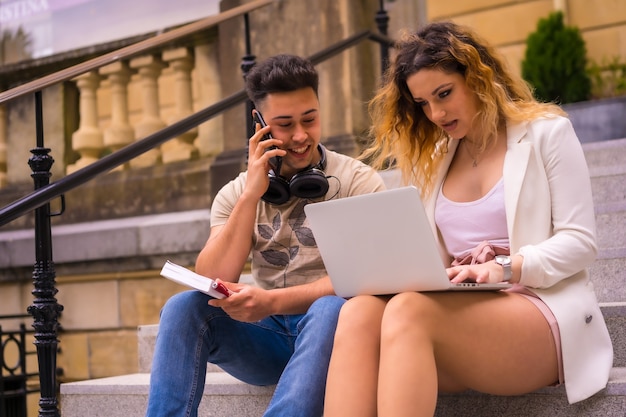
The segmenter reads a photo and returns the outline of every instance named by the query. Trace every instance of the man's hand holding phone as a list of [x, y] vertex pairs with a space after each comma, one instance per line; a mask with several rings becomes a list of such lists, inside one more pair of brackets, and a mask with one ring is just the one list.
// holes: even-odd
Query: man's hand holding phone
[[246, 184], [246, 189], [252, 191], [254, 195], [260, 199], [267, 190], [269, 185], [269, 178], [268, 174], [271, 168], [275, 173], [280, 171], [280, 164], [276, 164], [286, 152], [278, 148], [283, 142], [276, 139], [271, 136], [270, 129], [260, 115], [257, 110], [253, 110], [253, 116], [258, 125], [255, 134], [249, 139], [248, 170], [248, 174]]
[[[279, 175], [282, 162], [282, 158], [279, 156], [273, 156], [269, 158], [269, 165], [276, 175]], [[253, 112], [254, 120], [259, 124], [262, 129], [268, 126], [263, 117], [259, 111], [255, 109]], [[263, 134], [263, 137], [259, 143], [259, 144], [266, 140], [274, 139], [269, 130]], [[269, 151], [279, 149], [276, 145], [271, 145], [264, 150]]]

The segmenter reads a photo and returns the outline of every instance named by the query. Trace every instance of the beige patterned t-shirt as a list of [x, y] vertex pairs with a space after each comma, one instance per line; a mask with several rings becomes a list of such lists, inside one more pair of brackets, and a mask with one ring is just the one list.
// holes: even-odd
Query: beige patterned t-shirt
[[[253, 240], [251, 268], [252, 275], [259, 286], [266, 289], [287, 287], [312, 282], [327, 274], [304, 212], [304, 207], [307, 203], [340, 198], [383, 190], [385, 186], [382, 179], [375, 170], [361, 162], [342, 154], [326, 150], [326, 166], [324, 170], [329, 182], [329, 189], [325, 197], [317, 199], [301, 199], [293, 197], [286, 203], [278, 206], [267, 203], [261, 200], [258, 204]], [[244, 188], [247, 173], [244, 172], [223, 187], [216, 196], [211, 209], [211, 226], [225, 225]]]

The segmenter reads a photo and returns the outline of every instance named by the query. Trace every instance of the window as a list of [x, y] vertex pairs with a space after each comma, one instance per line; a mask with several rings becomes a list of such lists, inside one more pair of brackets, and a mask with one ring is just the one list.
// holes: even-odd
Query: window
[[43, 0], [0, 0], [0, 65], [32, 58], [40, 58], [63, 52], [152, 32], [193, 21], [203, 17], [219, 13], [219, 0]]

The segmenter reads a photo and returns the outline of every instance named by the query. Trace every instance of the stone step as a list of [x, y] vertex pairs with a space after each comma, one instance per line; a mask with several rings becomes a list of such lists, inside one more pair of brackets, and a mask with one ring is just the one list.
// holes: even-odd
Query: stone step
[[[60, 406], [63, 417], [144, 417], [147, 404], [150, 376], [147, 372], [128, 375], [62, 384], [60, 390]], [[198, 417], [244, 417], [261, 416], [268, 404], [274, 389], [273, 386], [259, 387], [246, 384], [223, 372], [208, 372], [206, 378], [206, 383], [202, 401], [198, 411]]]
[[615, 367], [626, 368], [626, 302], [617, 302], [613, 303], [601, 303], [602, 312], [611, 338], [614, 351], [614, 357], [613, 366]]
[[600, 206], [622, 202], [626, 201], [626, 159], [619, 165], [612, 165], [591, 167], [589, 168], [594, 204]]
[[606, 210], [605, 206], [626, 201], [626, 139], [619, 139], [617, 140], [603, 141], [586, 143], [582, 144], [586, 159], [589, 169], [593, 195], [596, 210], [602, 212]]
[[[622, 302], [601, 303], [601, 309], [611, 336], [615, 353], [614, 366], [619, 367], [626, 367], [626, 301]], [[158, 330], [158, 324], [140, 326], [138, 330], [138, 352], [139, 362], [138, 371], [141, 373], [150, 373], [153, 355], [155, 342]], [[221, 372], [220, 368], [211, 364], [208, 369], [209, 372]]]
[[619, 417], [625, 416], [626, 404], [626, 368], [613, 368], [608, 386], [601, 392], [586, 400], [570, 406], [567, 401], [564, 387], [545, 388], [524, 396], [508, 397], [493, 396], [475, 393], [469, 393], [449, 395], [441, 395], [437, 407], [435, 417], [462, 416], [500, 417], [504, 416], [509, 417]]
[[586, 159], [587, 163], [590, 168], [595, 167], [618, 165], [623, 165], [626, 161], [626, 138], [612, 140], [583, 143], [582, 146]]
[[[626, 221], [626, 199], [616, 202], [600, 204], [595, 204], [596, 234], [596, 242], [599, 248], [605, 249], [620, 248], [626, 248]], [[626, 182], [626, 175], [623, 180]]]
[[[591, 280], [595, 287], [598, 301], [602, 303], [619, 302], [626, 300], [626, 285], [623, 284], [626, 282], [626, 259], [624, 255], [626, 248], [622, 248], [618, 250], [606, 251], [600, 251], [600, 257], [593, 263], [589, 269]], [[620, 254], [615, 256], [616, 252]]]
[[[479, 409], [481, 417], [522, 417], [533, 416], [566, 417], [592, 417], [623, 416], [626, 409], [626, 368], [613, 368], [608, 387], [589, 399], [573, 405], [567, 404], [564, 387], [545, 388], [533, 393], [517, 397], [499, 397], [475, 393], [466, 393], [440, 396], [435, 416], [476, 416]], [[136, 374], [71, 383], [62, 384], [60, 400], [63, 417], [143, 417], [146, 410], [150, 375], [146, 373]], [[258, 387], [245, 384], [226, 374], [213, 372], [207, 374], [207, 381], [202, 401], [199, 408], [199, 417], [244, 417], [261, 416], [271, 397], [274, 386]]]
[[[519, 397], [500, 397], [471, 393], [441, 395], [436, 416], [475, 416], [475, 410], [481, 410], [481, 417], [510, 416], [591, 417], [617, 416], [626, 409], [626, 302], [614, 303], [602, 303], [601, 307], [611, 335], [615, 351], [614, 368], [607, 388], [592, 398], [576, 405], [568, 405], [563, 387], [547, 388]], [[146, 325], [139, 328], [139, 373], [128, 375], [62, 384], [60, 401], [63, 417], [143, 417], [147, 403], [152, 356], [158, 325]], [[274, 388], [253, 386], [242, 382], [212, 366], [207, 373], [203, 400], [199, 409], [199, 417], [240, 417], [261, 416], [270, 399]], [[474, 410], [469, 415], [467, 410]]]
[[626, 285], [623, 284], [626, 282], [626, 248], [613, 248], [611, 249], [600, 249], [596, 260], [589, 268], [590, 277], [594, 285], [599, 302], [615, 302], [626, 301]]
[[[591, 279], [595, 284], [599, 302], [626, 301], [626, 286], [623, 285], [626, 279], [626, 199], [619, 201], [595, 205], [596, 219], [596, 239], [599, 249], [597, 259], [589, 268]], [[622, 179], [626, 182], [626, 176]]]
[[[616, 410], [626, 410], [626, 302], [616, 303], [602, 303], [602, 309], [615, 349], [614, 369], [611, 380], [606, 390], [583, 403], [572, 406], [568, 405], [563, 388], [548, 388], [520, 397], [497, 397], [475, 394], [441, 395], [437, 416], [457, 416], [470, 415], [462, 410], [481, 410], [482, 417], [501, 416], [548, 416], [552, 417], [579, 416], [617, 416]], [[61, 403], [64, 417], [84, 416], [91, 417], [143, 416], [147, 401], [150, 368], [158, 325], [148, 325], [139, 327], [139, 374], [66, 384], [61, 385]], [[208, 373], [204, 397], [199, 410], [199, 417], [237, 417], [260, 416], [268, 403], [274, 387], [257, 387], [248, 385], [220, 371], [218, 367], [213, 366]], [[115, 401], [111, 401], [111, 395], [115, 395]]]

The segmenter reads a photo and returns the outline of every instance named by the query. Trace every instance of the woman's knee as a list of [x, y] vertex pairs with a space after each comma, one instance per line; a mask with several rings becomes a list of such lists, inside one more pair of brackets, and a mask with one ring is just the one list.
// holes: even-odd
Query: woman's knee
[[409, 332], [422, 331], [427, 332], [431, 330], [438, 320], [437, 318], [436, 303], [430, 296], [416, 292], [408, 292], [399, 294], [390, 299], [386, 307], [382, 321], [383, 336], [392, 338]]
[[359, 333], [364, 335], [371, 334], [379, 334], [380, 325], [385, 306], [385, 300], [372, 296], [359, 296], [350, 299], [344, 304], [339, 315], [339, 320], [337, 334], [345, 334], [349, 337], [355, 333]]

